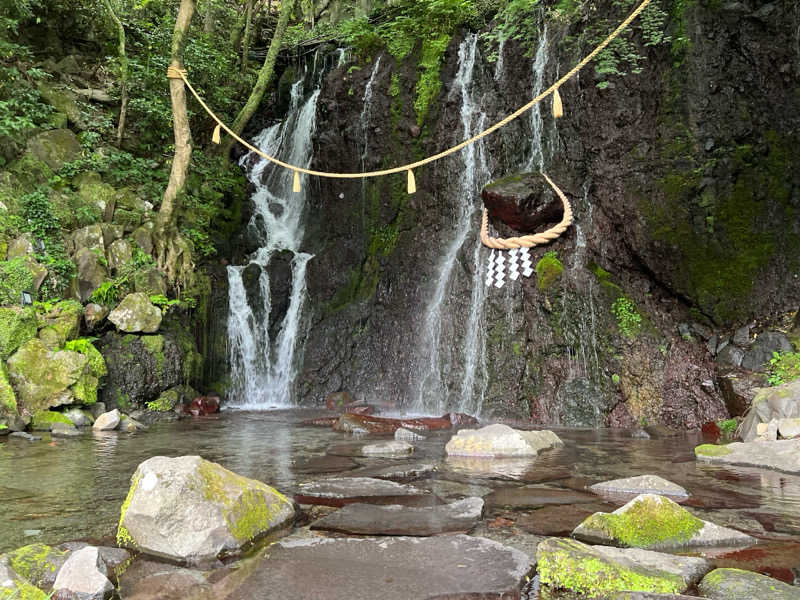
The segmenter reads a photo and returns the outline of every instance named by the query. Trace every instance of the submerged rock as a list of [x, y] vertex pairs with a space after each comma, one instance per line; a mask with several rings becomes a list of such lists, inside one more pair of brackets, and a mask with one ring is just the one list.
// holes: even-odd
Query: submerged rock
[[484, 502], [479, 498], [468, 498], [450, 504], [428, 507], [415, 508], [398, 505], [380, 506], [365, 504], [350, 504], [325, 517], [316, 521], [311, 525], [311, 529], [322, 530], [361, 535], [396, 535], [427, 536], [448, 533], [468, 532], [475, 527], [482, 514]]
[[438, 503], [435, 497], [427, 491], [412, 486], [399, 484], [391, 481], [365, 477], [342, 477], [325, 479], [320, 481], [300, 484], [299, 490], [295, 495], [295, 500], [301, 504], [316, 504], [339, 507], [349, 504], [357, 503], [378, 504], [384, 505], [391, 504], [399, 504], [407, 506], [426, 506]]
[[539, 544], [537, 551], [538, 568], [541, 585], [563, 589], [591, 596], [604, 596], [617, 591], [635, 591], [670, 594], [678, 594], [684, 592], [710, 570], [710, 564], [702, 558], [690, 558], [638, 549], [623, 549], [600, 546], [590, 546], [575, 540], [560, 538], [550, 538]]
[[53, 589], [57, 597], [63, 597], [65, 592], [72, 598], [79, 600], [103, 600], [110, 597], [115, 588], [107, 576], [107, 569], [98, 549], [90, 546], [72, 553], [59, 571], [54, 584]]
[[757, 467], [776, 470], [792, 474], [800, 474], [800, 438], [785, 440], [780, 440], [769, 442], [736, 442], [724, 445], [703, 444], [694, 449], [698, 460], [715, 463]]
[[396, 481], [406, 481], [416, 479], [433, 472], [436, 468], [436, 464], [431, 462], [413, 462], [411, 463], [397, 463], [386, 466], [369, 466], [347, 473], [346, 476], [353, 477], [366, 477]]
[[372, 444], [368, 444], [362, 447], [362, 455], [369, 457], [387, 457], [406, 456], [414, 453], [414, 446], [404, 441], [393, 440]]
[[445, 449], [448, 455], [466, 456], [503, 457], [535, 456], [540, 451], [562, 446], [563, 442], [551, 431], [547, 430], [539, 431], [527, 431], [517, 430], [502, 424], [494, 424], [477, 430], [461, 430], [446, 444]]
[[447, 429], [451, 428], [452, 424], [449, 417], [432, 418], [428, 417], [404, 419], [397, 419], [377, 417], [357, 414], [346, 413], [340, 417], [333, 427], [335, 431], [350, 433], [392, 433], [401, 428], [410, 429], [416, 431], [423, 431]]
[[484, 600], [499, 600], [505, 598], [518, 598], [530, 569], [530, 560], [527, 555], [515, 549], [487, 539], [462, 535], [442, 535], [428, 538], [351, 538], [329, 539], [321, 538], [285, 540], [271, 546], [268, 555], [258, 558], [254, 564], [238, 570], [219, 582], [210, 597], [221, 600], [275, 600], [298, 599], [352, 600], [419, 600], [423, 598], [480, 598]]
[[800, 600], [800, 588], [757, 573], [731, 568], [719, 568], [708, 573], [699, 584], [698, 588], [705, 598], [712, 600]]
[[560, 505], [590, 503], [597, 502], [597, 497], [591, 494], [573, 490], [548, 488], [531, 485], [530, 486], [512, 487], [502, 488], [494, 491], [485, 498], [488, 506], [502, 506], [520, 508], [524, 507], [531, 508], [552, 505]]
[[177, 561], [198, 562], [211, 560], [222, 554], [236, 553], [245, 545], [270, 531], [291, 523], [295, 513], [291, 502], [279, 492], [263, 483], [239, 475], [197, 456], [186, 456], [177, 458], [155, 457], [141, 463], [132, 477], [130, 490], [121, 511], [117, 540], [120, 545], [134, 548], [145, 553]]
[[611, 513], [598, 512], [590, 516], [575, 529], [572, 534], [576, 539], [589, 543], [662, 550], [694, 546], [729, 546], [755, 543], [755, 539], [741, 532], [701, 520], [668, 498], [652, 494], [642, 494]]
[[295, 473], [322, 473], [341, 472], [356, 468], [360, 465], [350, 458], [337, 456], [321, 456], [319, 457], [313, 457], [294, 464], [291, 469]]
[[619, 495], [649, 493], [681, 498], [685, 498], [689, 496], [688, 492], [684, 488], [661, 477], [654, 475], [643, 475], [639, 476], [620, 479], [603, 482], [592, 485], [588, 489], [594, 493], [604, 495]]

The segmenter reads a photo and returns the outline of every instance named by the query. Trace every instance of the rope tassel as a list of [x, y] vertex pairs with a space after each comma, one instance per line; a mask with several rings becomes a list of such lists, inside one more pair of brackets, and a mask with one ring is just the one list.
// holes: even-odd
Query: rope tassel
[[293, 188], [293, 192], [298, 193], [301, 191], [300, 176], [299, 171], [294, 171]]
[[219, 123], [215, 128], [212, 135], [212, 142], [215, 144], [220, 144], [221, 142], [221, 126]]
[[416, 184], [414, 175], [412, 170], [409, 169], [407, 172], [408, 174], [408, 179], [407, 190], [408, 194], [414, 194], [416, 191]]
[[552, 109], [553, 117], [557, 119], [563, 117], [563, 106], [561, 97], [557, 88], [553, 93], [553, 100]]

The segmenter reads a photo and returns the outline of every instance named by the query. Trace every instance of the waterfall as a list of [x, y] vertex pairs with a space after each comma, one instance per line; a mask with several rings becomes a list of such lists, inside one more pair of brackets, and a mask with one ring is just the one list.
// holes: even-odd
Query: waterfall
[[[304, 235], [302, 219], [308, 185], [306, 176], [301, 174], [301, 193], [292, 192], [293, 174], [251, 154], [244, 156], [241, 165], [251, 164], [247, 177], [256, 190], [252, 196], [253, 213], [246, 230], [259, 246], [246, 265], [228, 267], [229, 301], [228, 337], [232, 385], [229, 395], [229, 406], [247, 409], [259, 409], [291, 405], [302, 310], [306, 294], [306, 266], [312, 255], [298, 251]], [[263, 130], [253, 141], [260, 150], [291, 164], [309, 167], [312, 157], [312, 138], [315, 128], [317, 98], [320, 91], [318, 86], [306, 99], [301, 79], [292, 87], [290, 109], [285, 120]], [[286, 257], [291, 255], [291, 287], [288, 298], [288, 306], [277, 331], [270, 328], [273, 294], [269, 268], [277, 263], [276, 256]], [[246, 270], [258, 270], [258, 282], [248, 290], [245, 284]]]
[[[363, 99], [363, 105], [359, 120], [363, 143], [363, 147], [361, 157], [361, 164], [363, 170], [368, 151], [368, 128], [372, 110], [372, 99], [374, 82], [380, 67], [381, 59], [380, 55], [376, 60], [369, 80], [365, 88]], [[363, 178], [362, 183], [367, 182]]]
[[[486, 385], [485, 344], [483, 336], [483, 305], [485, 292], [482, 280], [479, 241], [468, 236], [474, 232], [477, 193], [490, 178], [483, 143], [479, 142], [463, 148], [459, 154], [464, 168], [456, 189], [452, 192], [458, 200], [453, 239], [448, 245], [439, 266], [433, 295], [426, 308], [421, 334], [420, 354], [426, 358], [418, 373], [416, 396], [409, 408], [416, 413], [440, 413], [449, 407], [480, 414]], [[479, 112], [473, 89], [473, 77], [477, 51], [477, 36], [471, 33], [459, 46], [458, 71], [452, 85], [450, 99], [460, 100], [461, 139], [469, 138], [486, 124], [486, 115]], [[463, 340], [442, 340], [444, 306], [453, 287], [454, 271], [458, 256], [468, 239], [472, 251], [473, 267], [469, 307], [465, 316], [458, 309], [447, 311], [455, 322], [460, 323], [466, 318]], [[450, 385], [445, 376], [457, 367], [460, 358], [464, 371], [461, 386]]]
[[[531, 143], [530, 156], [525, 169], [529, 171], [541, 171], [544, 167], [545, 159], [542, 140], [543, 136], [543, 122], [541, 112], [541, 102], [533, 106], [530, 111]], [[548, 61], [547, 26], [546, 21], [543, 27], [532, 67], [533, 81], [532, 97], [536, 97], [542, 92], [543, 88], [545, 69]]]

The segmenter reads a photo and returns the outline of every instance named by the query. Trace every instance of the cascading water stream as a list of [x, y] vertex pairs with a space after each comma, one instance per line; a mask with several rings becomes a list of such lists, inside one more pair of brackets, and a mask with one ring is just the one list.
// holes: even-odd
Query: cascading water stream
[[[228, 335], [232, 384], [229, 406], [248, 409], [263, 409], [271, 407], [292, 405], [292, 394], [302, 309], [306, 294], [306, 266], [311, 255], [299, 251], [304, 232], [302, 222], [307, 181], [298, 194], [292, 191], [292, 173], [273, 166], [265, 159], [256, 159], [249, 154], [242, 159], [241, 164], [253, 163], [247, 175], [255, 189], [252, 199], [254, 210], [247, 228], [248, 234], [260, 244], [246, 265], [228, 267], [229, 299]], [[253, 141], [261, 150], [292, 164], [309, 166], [312, 158], [312, 137], [315, 130], [316, 107], [320, 89], [316, 89], [305, 99], [302, 79], [292, 86], [290, 110], [284, 121], [263, 130]], [[291, 252], [291, 289], [288, 300], [288, 307], [277, 332], [270, 330], [270, 314], [272, 310], [272, 293], [269, 269], [276, 256], [285, 251]], [[259, 270], [257, 290], [248, 291], [244, 276], [245, 270], [255, 265]]]
[[[478, 142], [463, 149], [459, 155], [463, 163], [463, 174], [454, 193], [459, 200], [454, 227], [455, 235], [447, 248], [439, 266], [435, 289], [421, 324], [421, 355], [426, 357], [418, 375], [417, 394], [409, 409], [415, 413], [442, 413], [447, 406], [477, 414], [481, 409], [486, 385], [485, 344], [483, 337], [483, 314], [484, 290], [479, 250], [476, 246], [472, 253], [474, 264], [472, 276], [470, 301], [464, 335], [460, 345], [456, 339], [452, 344], [442, 340], [444, 311], [447, 295], [451, 288], [457, 257], [474, 228], [474, 217], [477, 207], [474, 199], [478, 191], [490, 178], [483, 142]], [[469, 35], [459, 46], [459, 66], [451, 91], [451, 98], [459, 98], [461, 104], [460, 117], [463, 139], [470, 137], [486, 123], [486, 115], [480, 112], [473, 91], [473, 77], [477, 51], [477, 35]], [[464, 371], [461, 385], [456, 389], [447, 382], [444, 375], [450, 372], [460, 357]], [[450, 314], [452, 319], [459, 320], [464, 317], [459, 314]]]
[[[530, 156], [526, 167], [527, 171], [540, 171], [544, 168], [545, 158], [543, 139], [543, 122], [540, 102], [533, 106], [530, 111], [531, 143]], [[545, 21], [532, 66], [533, 82], [532, 97], [538, 96], [543, 89], [545, 69], [548, 61], [547, 26]]]

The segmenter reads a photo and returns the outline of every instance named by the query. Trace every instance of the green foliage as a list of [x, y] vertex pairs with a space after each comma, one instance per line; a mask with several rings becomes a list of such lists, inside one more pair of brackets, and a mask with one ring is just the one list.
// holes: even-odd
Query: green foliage
[[[513, 40], [518, 41], [529, 58], [534, 52], [540, 33], [541, 15], [540, 0], [506, 0], [492, 22], [494, 26], [480, 35], [488, 49], [500, 41]], [[486, 53], [490, 63], [497, 59], [497, 54], [490, 51]]]
[[771, 386], [780, 385], [800, 378], [800, 352], [784, 351], [786, 352], [773, 352], [773, 355], [769, 362], [768, 373], [768, 381]]
[[738, 426], [738, 420], [734, 418], [730, 419], [717, 421], [717, 424], [721, 431], [722, 435], [729, 438], [733, 436]]
[[451, 38], [451, 34], [444, 33], [437, 36], [424, 40], [422, 46], [422, 55], [418, 66], [422, 69], [417, 85], [414, 106], [418, 124], [422, 125], [427, 114], [430, 103], [438, 95], [441, 88], [440, 71], [442, 60]]
[[134, 247], [132, 253], [132, 257], [131, 261], [119, 268], [116, 276], [106, 280], [91, 294], [90, 301], [105, 306], [112, 306], [121, 298], [123, 294], [129, 290], [134, 277], [137, 271], [144, 269], [149, 269], [155, 267], [155, 262], [151, 255], [144, 253], [139, 247]]
[[634, 302], [625, 296], [621, 296], [612, 303], [611, 310], [616, 318], [620, 331], [625, 337], [632, 338], [637, 334], [641, 327], [642, 321], [642, 316], [637, 310]]
[[181, 301], [177, 299], [168, 299], [164, 294], [160, 294], [149, 295], [149, 299], [152, 304], [161, 308], [168, 308], [172, 306], [177, 305], [181, 303]]

